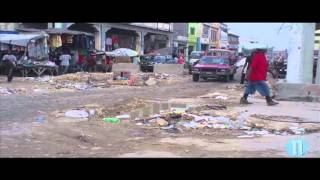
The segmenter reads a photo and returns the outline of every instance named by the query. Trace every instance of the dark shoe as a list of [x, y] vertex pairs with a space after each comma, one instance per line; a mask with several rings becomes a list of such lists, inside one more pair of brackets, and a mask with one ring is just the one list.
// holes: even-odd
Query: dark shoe
[[246, 104], [244, 105], [253, 104], [250, 102], [248, 102], [248, 100], [242, 97], [240, 100], [240, 104]]
[[273, 106], [279, 104], [279, 103], [272, 100], [271, 101], [267, 101], [267, 105], [269, 106]]

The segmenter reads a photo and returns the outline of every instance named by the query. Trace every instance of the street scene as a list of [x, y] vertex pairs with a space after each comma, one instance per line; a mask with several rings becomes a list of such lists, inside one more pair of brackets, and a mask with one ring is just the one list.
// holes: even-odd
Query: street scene
[[297, 158], [320, 158], [320, 80], [319, 55], [320, 24], [316, 23], [0, 23], [0, 157], [47, 157], [52, 158], [61, 157], [165, 158], [259, 158], [264, 157]]

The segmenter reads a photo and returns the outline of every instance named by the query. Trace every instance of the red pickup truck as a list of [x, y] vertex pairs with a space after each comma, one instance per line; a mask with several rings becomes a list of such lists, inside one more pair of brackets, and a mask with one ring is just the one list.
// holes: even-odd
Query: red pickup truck
[[236, 66], [233, 64], [229, 62], [231, 61], [227, 58], [219, 56], [203, 56], [194, 67], [192, 74], [193, 74], [193, 81], [197, 82], [201, 78], [205, 80], [209, 78], [224, 78], [224, 80], [228, 82], [228, 81], [233, 80], [234, 75], [236, 72]]

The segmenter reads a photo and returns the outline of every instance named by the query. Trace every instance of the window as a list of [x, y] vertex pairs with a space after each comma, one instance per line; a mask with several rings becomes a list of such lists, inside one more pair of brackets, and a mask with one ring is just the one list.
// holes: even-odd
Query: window
[[319, 43], [320, 41], [319, 40], [315, 40], [315, 43]]
[[212, 29], [211, 32], [211, 40], [213, 41], [217, 41], [217, 31], [216, 31]]
[[190, 33], [191, 35], [195, 35], [195, 28], [193, 27], [190, 28]]
[[202, 37], [207, 38], [208, 38], [209, 34], [209, 26], [205, 25], [203, 25], [203, 30]]

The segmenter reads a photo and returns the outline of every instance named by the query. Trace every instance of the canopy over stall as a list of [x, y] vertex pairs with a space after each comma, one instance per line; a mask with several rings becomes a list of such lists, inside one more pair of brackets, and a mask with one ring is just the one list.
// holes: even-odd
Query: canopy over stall
[[33, 40], [36, 40], [42, 38], [48, 37], [48, 34], [43, 33], [41, 34], [0, 34], [0, 43], [7, 44], [9, 44], [19, 46], [27, 47], [29, 42]]

